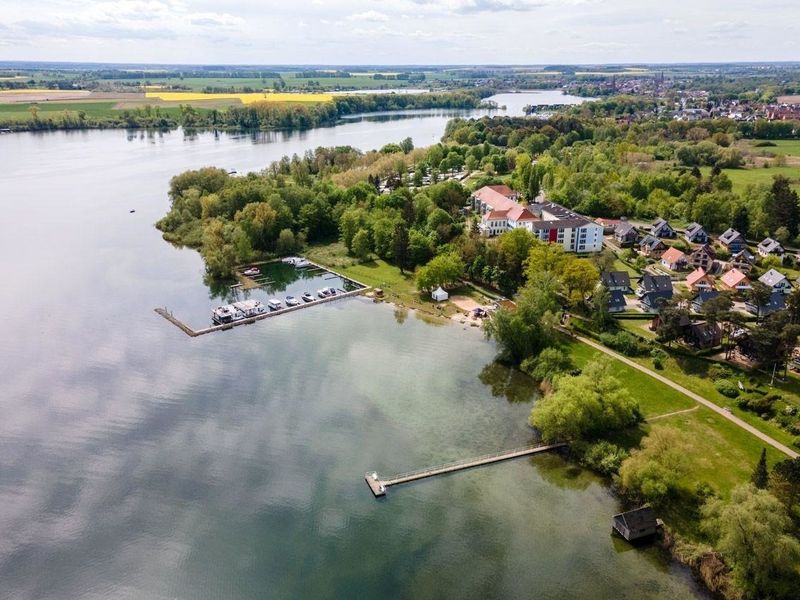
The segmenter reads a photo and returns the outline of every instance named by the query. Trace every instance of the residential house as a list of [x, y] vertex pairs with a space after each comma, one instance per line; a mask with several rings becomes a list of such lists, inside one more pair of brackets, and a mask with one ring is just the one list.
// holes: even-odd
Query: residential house
[[608, 272], [603, 272], [600, 277], [602, 285], [610, 291], [619, 291], [625, 293], [630, 293], [631, 287], [630, 277], [628, 272], [620, 271], [612, 271]]
[[773, 292], [766, 303], [759, 307], [752, 300], [748, 298], [745, 303], [745, 307], [748, 312], [758, 317], [763, 317], [786, 307], [784, 294], [780, 292]]
[[676, 237], [677, 235], [676, 231], [673, 229], [665, 219], [658, 219], [652, 226], [651, 233], [655, 236], [661, 238], [666, 238], [671, 239]]
[[614, 290], [609, 292], [608, 308], [609, 312], [614, 313], [621, 312], [627, 309], [627, 302], [625, 296], [623, 292], [618, 290]]
[[627, 541], [631, 541], [651, 536], [655, 534], [659, 526], [659, 523], [652, 508], [648, 507], [644, 507], [614, 515], [612, 522], [613, 529]]
[[736, 269], [744, 273], [749, 275], [755, 263], [755, 257], [746, 249], [734, 254], [733, 254], [727, 264], [727, 269]]
[[747, 275], [738, 269], [734, 268], [726, 272], [720, 279], [723, 288], [730, 290], [738, 294], [742, 294], [751, 288], [751, 284]]
[[495, 236], [509, 230], [521, 227], [531, 231], [531, 224], [536, 218], [528, 209], [517, 202], [518, 195], [512, 190], [506, 186], [484, 186], [473, 193], [472, 198], [473, 209], [482, 216], [478, 227], [484, 235]]
[[684, 339], [687, 343], [701, 349], [710, 348], [717, 346], [722, 342], [722, 330], [718, 323], [710, 323], [703, 321], [693, 322], [685, 332]]
[[674, 247], [670, 247], [661, 255], [661, 264], [667, 269], [673, 271], [678, 271], [684, 269], [688, 263], [686, 255], [681, 251]]
[[768, 237], [758, 244], [757, 249], [758, 254], [764, 257], [771, 255], [783, 256], [784, 252], [783, 247], [775, 240]]
[[704, 306], [706, 302], [715, 298], [719, 297], [720, 293], [715, 290], [702, 290], [692, 299], [691, 306], [694, 311], [698, 313], [704, 313]]
[[698, 268], [687, 276], [686, 283], [689, 289], [693, 291], [707, 290], [711, 290], [715, 288], [715, 284], [713, 279], [703, 268]]
[[653, 258], [659, 258], [667, 248], [663, 241], [651, 235], [646, 235], [639, 243], [639, 250], [642, 255]]
[[693, 222], [686, 226], [684, 233], [684, 237], [689, 243], [704, 244], [708, 242], [709, 238], [703, 227], [697, 223]]
[[669, 276], [665, 275], [653, 275], [649, 273], [645, 273], [642, 278], [636, 292], [637, 295], [640, 299], [640, 307], [646, 312], [650, 312], [657, 313], [660, 309], [662, 304], [672, 299], [673, 295], [673, 289], [672, 282]]
[[789, 294], [793, 286], [785, 275], [774, 269], [771, 269], [763, 274], [758, 280], [768, 286], [774, 292], [779, 292], [783, 294]]
[[701, 268], [708, 272], [712, 269], [716, 255], [712, 247], [707, 244], [705, 244], [692, 252], [689, 256], [688, 263], [695, 268]]
[[599, 218], [594, 219], [595, 223], [602, 226], [604, 235], [609, 235], [613, 234], [615, 227], [622, 221], [619, 219], [614, 219], [598, 217]]
[[622, 246], [629, 246], [634, 244], [639, 238], [639, 232], [629, 221], [622, 221], [614, 228], [614, 239]]
[[743, 235], [734, 229], [729, 227], [724, 233], [719, 236], [719, 242], [729, 250], [729, 252], [734, 253], [738, 252], [746, 248], [746, 241]]

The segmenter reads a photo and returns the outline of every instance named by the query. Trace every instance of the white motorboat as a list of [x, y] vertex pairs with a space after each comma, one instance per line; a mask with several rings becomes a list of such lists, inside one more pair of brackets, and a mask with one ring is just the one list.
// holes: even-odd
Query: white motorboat
[[256, 268], [257, 267], [253, 267], [247, 269], [242, 272], [244, 276], [255, 276], [260, 274], [260, 269]]
[[276, 299], [273, 298], [268, 301], [268, 305], [270, 310], [279, 310], [282, 306], [280, 300]]
[[300, 304], [300, 301], [296, 298], [295, 297], [290, 295], [285, 298], [285, 302], [287, 306], [295, 306]]
[[313, 295], [308, 292], [305, 292], [301, 297], [304, 302], [310, 302], [314, 301], [314, 299]]
[[252, 317], [267, 312], [267, 308], [263, 303], [258, 300], [252, 299], [249, 299], [233, 303], [233, 307], [243, 313], [245, 317]]

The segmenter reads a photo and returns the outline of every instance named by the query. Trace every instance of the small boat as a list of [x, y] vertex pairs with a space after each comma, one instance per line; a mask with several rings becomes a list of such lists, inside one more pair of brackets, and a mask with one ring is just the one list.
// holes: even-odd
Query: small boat
[[294, 265], [297, 268], [305, 268], [311, 266], [311, 264], [307, 259], [300, 257], [295, 260]]
[[332, 287], [329, 287], [327, 288], [328, 292], [328, 296], [335, 296], [337, 293], [336, 289]]
[[212, 310], [212, 319], [215, 323], [220, 324], [224, 324], [232, 322], [233, 320], [235, 310], [233, 306], [229, 305], [220, 306]]
[[277, 310], [281, 308], [282, 306], [281, 302], [277, 299], [270, 299], [268, 302], [269, 309], [272, 310]]
[[260, 273], [260, 269], [255, 267], [251, 267], [243, 271], [243, 275], [248, 276], [252, 276], [259, 275]]
[[253, 299], [242, 300], [233, 304], [234, 308], [242, 312], [245, 317], [252, 317], [267, 312], [267, 307], [260, 301]]
[[301, 297], [304, 302], [312, 302], [314, 299], [313, 294], [312, 296], [309, 292], [305, 292]]
[[290, 295], [285, 298], [285, 302], [287, 306], [295, 306], [300, 304], [300, 301], [296, 298], [295, 297]]
[[328, 293], [327, 288], [323, 288], [319, 290], [318, 289], [317, 294], [320, 298], [324, 298], [328, 296]]

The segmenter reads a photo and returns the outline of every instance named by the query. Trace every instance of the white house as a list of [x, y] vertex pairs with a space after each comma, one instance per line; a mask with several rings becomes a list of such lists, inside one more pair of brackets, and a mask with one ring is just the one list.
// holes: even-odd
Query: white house
[[774, 269], [771, 269], [763, 274], [758, 280], [769, 287], [774, 292], [779, 292], [783, 294], [789, 294], [791, 291], [792, 285], [786, 276]]

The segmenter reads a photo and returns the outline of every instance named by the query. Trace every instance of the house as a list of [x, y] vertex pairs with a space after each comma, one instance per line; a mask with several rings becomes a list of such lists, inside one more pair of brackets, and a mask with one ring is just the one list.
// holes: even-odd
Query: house
[[720, 293], [715, 290], [701, 290], [693, 299], [691, 305], [693, 310], [698, 313], [704, 313], [704, 306], [706, 302], [715, 298], [719, 297]]
[[631, 286], [629, 273], [622, 271], [601, 272], [601, 282], [610, 292], [619, 291], [625, 293], [629, 293], [631, 290]]
[[740, 294], [751, 288], [750, 281], [746, 274], [738, 269], [734, 268], [726, 272], [720, 279], [721, 283], [724, 288]]
[[693, 222], [686, 226], [684, 233], [684, 237], [689, 243], [706, 244], [709, 238], [703, 227], [697, 223]]
[[623, 292], [618, 290], [614, 290], [609, 292], [608, 308], [609, 312], [613, 313], [625, 311], [627, 307], [627, 302], [625, 296]]
[[613, 516], [612, 525], [614, 530], [626, 540], [631, 541], [648, 537], [654, 535], [659, 527], [659, 523], [652, 508], [648, 507], [642, 507], [637, 509], [617, 514]]
[[639, 297], [646, 293], [668, 291], [672, 292], [673, 287], [671, 278], [667, 275], [655, 275], [648, 272], [645, 272], [642, 277], [636, 292]]
[[530, 205], [529, 208], [537, 219], [529, 223], [529, 229], [538, 240], [562, 245], [566, 252], [588, 253], [601, 251], [603, 243], [603, 227], [581, 215], [556, 203], [539, 203]]
[[701, 349], [710, 348], [717, 346], [722, 342], [722, 330], [718, 323], [710, 323], [703, 321], [698, 322], [693, 322], [688, 328], [684, 336], [684, 340], [689, 344]]
[[785, 307], [785, 295], [780, 292], [773, 292], [767, 302], [759, 307], [751, 299], [747, 299], [745, 303], [745, 307], [748, 312], [758, 317], [763, 317], [779, 310], [783, 310]]
[[449, 294], [439, 286], [431, 294], [432, 299], [438, 302], [446, 301], [449, 297]]
[[732, 253], [738, 252], [746, 248], [746, 241], [743, 235], [741, 234], [733, 228], [729, 228], [724, 233], [719, 236], [719, 242], [724, 246]]
[[678, 271], [684, 269], [688, 262], [686, 255], [678, 249], [670, 246], [661, 256], [661, 264], [667, 269], [673, 271]]
[[774, 269], [771, 269], [759, 277], [758, 281], [768, 286], [774, 292], [780, 292], [783, 294], [789, 294], [791, 290], [792, 285], [786, 276]]
[[522, 227], [531, 230], [530, 223], [535, 220], [534, 215], [525, 207], [517, 202], [519, 195], [506, 185], [497, 185], [495, 186], [485, 186], [475, 191], [471, 197], [473, 208], [481, 217], [479, 228], [484, 235], [493, 236], [509, 230]]
[[652, 226], [651, 233], [655, 236], [661, 238], [666, 238], [671, 239], [676, 237], [677, 235], [676, 231], [673, 229], [665, 219], [658, 219]]
[[686, 283], [690, 290], [695, 291], [706, 290], [710, 290], [715, 288], [714, 280], [703, 268], [698, 268], [687, 276]]
[[615, 227], [622, 221], [619, 219], [614, 219], [598, 217], [599, 218], [594, 219], [595, 223], [602, 226], [604, 235], [609, 235], [613, 234]]
[[639, 243], [640, 253], [645, 256], [655, 258], [659, 258], [667, 248], [666, 244], [659, 239], [651, 235], [646, 235]]
[[758, 255], [765, 257], [771, 255], [783, 256], [784, 252], [783, 247], [775, 240], [768, 237], [758, 244], [757, 249]]
[[755, 263], [755, 257], [746, 249], [734, 254], [733, 254], [727, 264], [727, 269], [737, 269], [742, 272], [749, 275]]
[[614, 238], [621, 246], [629, 246], [634, 244], [639, 238], [639, 232], [632, 224], [626, 221], [622, 221], [614, 228]]
[[695, 268], [701, 268], [708, 272], [712, 269], [716, 255], [712, 247], [707, 244], [705, 244], [692, 252], [689, 256], [688, 263]]

